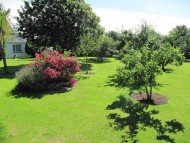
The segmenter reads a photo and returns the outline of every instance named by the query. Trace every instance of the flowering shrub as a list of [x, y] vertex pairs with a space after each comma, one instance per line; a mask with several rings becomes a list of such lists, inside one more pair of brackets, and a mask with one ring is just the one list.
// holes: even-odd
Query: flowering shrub
[[74, 76], [78, 71], [80, 71], [79, 63], [77, 61], [74, 57], [65, 57], [57, 51], [54, 51], [50, 53], [46, 52], [43, 52], [39, 54], [35, 54], [35, 61], [32, 63], [23, 68], [15, 74], [18, 81], [17, 89], [22, 91], [23, 90], [37, 91], [65, 89], [71, 87], [73, 87], [76, 83], [77, 82]]

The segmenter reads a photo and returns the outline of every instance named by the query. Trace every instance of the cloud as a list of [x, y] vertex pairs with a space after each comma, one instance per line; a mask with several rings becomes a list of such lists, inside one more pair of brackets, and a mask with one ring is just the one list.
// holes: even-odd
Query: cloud
[[160, 15], [138, 12], [121, 10], [116, 9], [102, 8], [94, 8], [95, 13], [99, 16], [100, 16], [101, 21], [101, 25], [106, 28], [107, 31], [112, 30], [117, 30], [115, 29], [121, 30], [122, 25], [125, 29], [132, 29], [137, 28], [137, 26], [141, 24], [142, 20], [144, 20], [148, 22], [150, 24], [154, 26], [155, 30], [161, 33], [162, 34], [168, 34], [169, 31], [177, 25], [185, 25], [188, 27], [190, 27], [190, 20], [168, 16]]
[[145, 4], [147, 5], [143, 5], [144, 9], [145, 12], [157, 14], [162, 15], [175, 17], [179, 18], [190, 19], [189, 10], [190, 2], [185, 1], [181, 0], [157, 0], [151, 1], [153, 0], [146, 0], [149, 1]]
[[1, 2], [6, 9], [10, 8], [9, 9], [11, 10], [10, 15], [11, 20], [13, 23], [17, 23], [16, 22], [15, 16], [18, 16], [18, 14], [17, 10], [21, 8], [21, 7], [24, 3], [23, 0], [1, 0]]
[[[112, 0], [102, 1], [98, 0], [95, 2], [96, 1], [86, 0], [88, 1], [99, 5], [103, 7], [104, 8], [97, 8], [93, 6], [93, 10], [95, 11], [97, 15], [99, 15], [101, 19], [101, 23], [106, 29], [107, 30], [112, 30], [121, 29], [122, 24], [124, 28], [129, 29], [134, 28], [141, 24], [141, 20], [145, 20], [153, 25], [157, 31], [163, 34], [166, 34], [173, 28], [177, 25], [181, 25], [184, 24], [189, 27], [190, 27], [190, 20], [186, 20], [190, 18], [190, 16], [187, 10], [189, 11], [189, 4], [185, 3], [184, 1], [178, 0], [166, 0], [168, 1], [162, 0], [157, 1], [147, 0], [117, 0], [119, 1]], [[1, 3], [4, 5], [6, 9], [9, 8], [11, 9], [11, 14], [10, 14], [12, 22], [16, 24], [16, 19], [14, 19], [15, 16], [19, 16], [17, 10], [21, 8], [21, 7], [24, 3], [23, 0], [1, 0]], [[106, 8], [104, 7], [109, 6], [114, 7], [112, 8]], [[119, 6], [116, 10], [116, 5]], [[129, 9], [128, 11], [124, 9]]]

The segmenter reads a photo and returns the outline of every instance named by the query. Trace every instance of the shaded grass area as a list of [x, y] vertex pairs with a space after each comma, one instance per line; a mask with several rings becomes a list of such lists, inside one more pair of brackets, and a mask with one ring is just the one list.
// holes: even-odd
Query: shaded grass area
[[132, 141], [130, 142], [135, 142], [140, 141], [138, 142], [143, 142], [143, 140], [139, 141], [141, 140], [136, 139], [137, 134], [140, 132], [146, 132], [146, 128], [151, 128], [157, 132], [156, 139], [159, 140], [163, 140], [167, 142], [175, 143], [175, 139], [171, 137], [170, 138], [170, 134], [176, 134], [181, 131], [182, 132], [184, 132], [184, 126], [179, 122], [175, 119], [173, 119], [169, 121], [166, 121], [163, 125], [163, 123], [159, 118], [155, 118], [154, 115], [159, 114], [159, 111], [154, 109], [150, 110], [147, 109], [149, 109], [149, 105], [138, 102], [139, 103], [135, 103], [131, 100], [124, 97], [126, 96], [119, 96], [117, 100], [112, 103], [112, 104], [107, 106], [107, 110], [111, 110], [120, 109], [123, 113], [127, 115], [128, 116], [121, 116], [121, 114], [115, 113], [110, 113], [107, 118], [112, 120], [114, 121], [109, 123], [111, 127], [113, 126], [115, 130], [124, 130], [127, 126], [128, 128], [128, 132], [127, 130], [123, 136], [122, 134], [122, 142], [127, 142]]
[[39, 93], [35, 92], [37, 93], [31, 92], [19, 92], [14, 89], [10, 91], [9, 95], [15, 98], [20, 98], [24, 97], [32, 99], [40, 99], [46, 95], [48, 93], [42, 92], [44, 93], [37, 92]]
[[[92, 64], [87, 64], [87, 65], [84, 63], [82, 63], [80, 67], [82, 71], [86, 71], [87, 68], [88, 68], [88, 71], [91, 71], [92, 69]], [[88, 67], [87, 67], [87, 66], [88, 66]]]
[[8, 70], [9, 72], [7, 75], [4, 71], [4, 68], [2, 67], [0, 67], [0, 78], [3, 79], [1, 78], [13, 79], [15, 76], [15, 72], [17, 71], [24, 66], [25, 66], [23, 63], [22, 65], [12, 66], [8, 66]]
[[[108, 63], [112, 62], [108, 59], [104, 59], [106, 60], [101, 61], [97, 58], [93, 57], [88, 57], [87, 61], [86, 59], [83, 58], [85, 57], [81, 58], [80, 59], [81, 66], [80, 67], [83, 73], [88, 74], [95, 74], [91, 72], [93, 67], [92, 68], [93, 64], [102, 64]], [[87, 72], [87, 69], [89, 73], [85, 73]]]
[[[23, 93], [17, 99], [12, 91], [16, 84], [16, 80], [13, 74], [11, 78], [5, 78], [1, 74], [0, 85], [0, 118], [3, 122], [0, 125], [1, 132], [6, 132], [6, 134], [0, 134], [0, 139], [3, 139], [3, 143], [18, 143], [22, 142], [45, 143], [86, 143], [113, 143], [126, 142], [153, 143], [167, 142], [186, 143], [190, 142], [189, 133], [190, 135], [190, 105], [189, 107], [190, 97], [189, 95], [190, 91], [190, 80], [188, 80], [190, 67], [190, 63], [186, 63], [180, 67], [169, 66], [173, 69], [173, 73], [166, 73], [159, 77], [158, 81], [162, 86], [154, 89], [154, 92], [166, 96], [169, 100], [168, 104], [160, 106], [149, 106], [132, 101], [130, 101], [128, 95], [132, 92], [138, 91], [138, 89], [131, 87], [119, 87], [111, 83], [109, 77], [115, 74], [116, 68], [120, 66], [120, 62], [110, 58], [108, 62], [100, 63], [93, 62], [93, 60], [89, 63], [91, 66], [91, 71], [96, 74], [86, 75], [80, 73], [76, 76], [79, 80], [77, 85], [72, 91], [64, 93], [56, 93], [52, 94], [48, 93], [44, 94], [30, 93]], [[27, 64], [33, 59], [8, 59], [8, 66], [13, 66], [14, 71]], [[0, 68], [2, 68], [2, 61], [0, 64]], [[83, 58], [81, 58], [81, 63], [83, 63]]]
[[[101, 64], [110, 63], [111, 61], [109, 58], [105, 59], [102, 61], [101, 62], [98, 58], [92, 57], [88, 57], [87, 62], [88, 63], [97, 64]], [[80, 57], [80, 62], [85, 63], [86, 63], [86, 60], [83, 58], [85, 57], [81, 58]]]
[[[9, 79], [13, 79], [15, 76], [15, 72], [17, 71], [27, 64], [33, 61], [33, 60], [32, 58], [28, 58], [22, 59], [18, 58], [20, 59], [7, 59], [8, 63], [8, 69], [9, 73], [7, 75], [4, 71], [4, 68], [1, 60], [0, 69], [0, 79], [5, 78]], [[15, 64], [16, 63], [18, 64]]]

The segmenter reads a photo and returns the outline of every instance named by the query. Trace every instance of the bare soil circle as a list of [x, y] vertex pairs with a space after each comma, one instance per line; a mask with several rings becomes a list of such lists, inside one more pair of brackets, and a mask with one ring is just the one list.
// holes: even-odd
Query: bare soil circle
[[168, 101], [167, 98], [158, 94], [153, 94], [152, 96], [152, 100], [150, 101], [147, 100], [147, 96], [146, 93], [133, 93], [135, 94], [131, 94], [130, 97], [142, 103], [154, 105], [160, 105], [167, 104]]

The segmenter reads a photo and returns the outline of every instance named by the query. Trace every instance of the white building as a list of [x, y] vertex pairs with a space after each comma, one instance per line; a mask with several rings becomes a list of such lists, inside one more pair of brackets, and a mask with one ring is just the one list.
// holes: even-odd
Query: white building
[[21, 37], [15, 35], [11, 35], [10, 40], [9, 39], [6, 43], [6, 58], [13, 58], [14, 56], [19, 57], [26, 57], [28, 56], [25, 51], [26, 40]]

